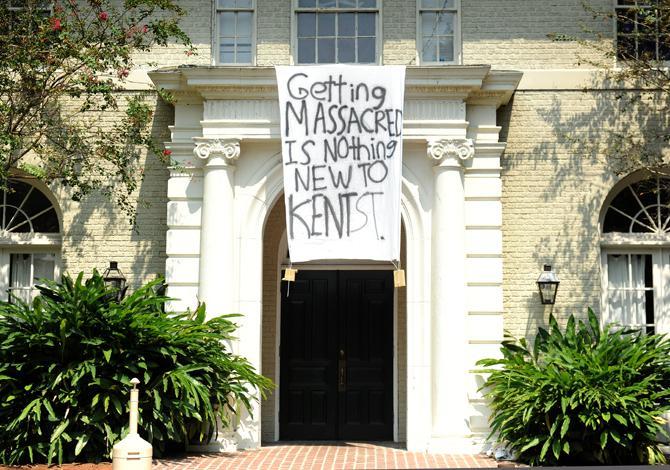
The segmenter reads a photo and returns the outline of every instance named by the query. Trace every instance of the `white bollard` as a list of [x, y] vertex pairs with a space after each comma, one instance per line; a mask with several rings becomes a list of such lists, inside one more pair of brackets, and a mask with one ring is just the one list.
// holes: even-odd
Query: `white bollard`
[[130, 405], [129, 432], [127, 436], [113, 447], [113, 470], [151, 470], [152, 466], [152, 448], [151, 444], [140, 437], [137, 431], [138, 423], [138, 401], [139, 391], [136, 387], [140, 382], [136, 377], [131, 380], [133, 387], [130, 392]]

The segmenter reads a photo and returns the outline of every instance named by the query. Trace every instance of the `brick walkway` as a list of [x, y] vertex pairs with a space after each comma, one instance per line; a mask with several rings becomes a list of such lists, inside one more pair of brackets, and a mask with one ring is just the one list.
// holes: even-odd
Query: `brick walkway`
[[258, 450], [242, 451], [234, 453], [225, 453], [193, 455], [178, 459], [163, 459], [155, 462], [154, 469], [204, 470], [235, 469], [253, 470], [258, 469], [268, 470], [275, 469], [305, 470], [312, 469], [328, 470], [341, 469], [398, 469], [421, 468], [495, 468], [498, 464], [493, 460], [482, 456], [430, 454], [410, 452], [401, 449], [395, 444], [339, 443], [300, 443], [288, 445], [267, 445]]

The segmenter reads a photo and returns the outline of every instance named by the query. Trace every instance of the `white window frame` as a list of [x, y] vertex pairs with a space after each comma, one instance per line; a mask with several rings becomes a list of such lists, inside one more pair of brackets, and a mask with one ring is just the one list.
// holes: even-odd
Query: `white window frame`
[[[462, 39], [461, 18], [462, 14], [461, 5], [461, 0], [455, 0], [455, 4], [454, 8], [447, 8], [443, 10], [430, 8], [421, 8], [421, 0], [416, 0], [416, 63], [420, 65], [458, 65], [462, 64]], [[435, 12], [442, 11], [451, 11], [455, 12], [454, 32], [454, 60], [449, 62], [431, 61], [424, 61], [422, 57], [423, 40], [421, 14], [424, 11], [431, 11]]]
[[[61, 269], [62, 262], [61, 249], [61, 245], [43, 246], [17, 245], [19, 246], [4, 246], [0, 248], [0, 301], [9, 301], [10, 297], [9, 291], [11, 282], [10, 275], [10, 262], [12, 254], [28, 254], [32, 255], [42, 253], [48, 253], [55, 254], [54, 273], [54, 280], [58, 282], [61, 277]], [[31, 270], [35, 269], [31, 259]]]
[[[257, 26], [257, 0], [252, 0], [251, 7], [245, 8], [240, 7], [230, 8], [218, 8], [218, 0], [213, 0], [212, 6], [213, 10], [212, 21], [212, 29], [213, 33], [212, 38], [212, 64], [218, 66], [235, 67], [256, 66]], [[249, 12], [252, 14], [251, 29], [251, 62], [220, 62], [220, 41], [219, 12]]]
[[644, 180], [655, 176], [642, 172], [636, 172], [628, 177], [624, 178], [615, 185], [605, 199], [603, 204], [599, 223], [600, 231], [601, 301], [601, 314], [600, 319], [603, 326], [609, 321], [616, 321], [609, 311], [608, 294], [609, 286], [607, 256], [612, 254], [627, 255], [652, 254], [652, 280], [654, 288], [654, 315], [655, 333], [670, 333], [670, 236], [666, 233], [649, 233], [637, 232], [631, 233], [613, 232], [603, 233], [605, 219], [614, 200], [622, 191], [628, 191], [630, 186]]
[[[652, 255], [652, 278], [654, 306], [654, 332], [659, 333], [670, 333], [670, 247], [663, 248], [650, 246], [646, 247], [637, 246], [633, 247], [623, 245], [619, 247], [612, 246], [604, 247], [601, 251], [602, 287], [602, 308], [601, 323], [604, 327], [608, 323], [618, 323], [609, 309], [609, 284], [608, 255]], [[644, 330], [645, 325], [623, 325]], [[664, 257], [669, 257], [669, 262], [664, 264], [663, 261]]]
[[[627, 59], [618, 58], [618, 40], [619, 36], [618, 27], [618, 10], [624, 10], [629, 9], [632, 7], [637, 7], [637, 5], [619, 5], [619, 0], [612, 0], [614, 15], [612, 27], [613, 28], [614, 48], [614, 60], [616, 65], [625, 64]], [[658, 37], [660, 32], [656, 31], [656, 61], [659, 57], [658, 43], [659, 43]], [[670, 60], [659, 61], [665, 66], [670, 65]], [[638, 52], [637, 45], [636, 46], [636, 57]], [[645, 3], [643, 0], [638, 3]], [[652, 5], [648, 8], [654, 8]]]
[[[298, 61], [298, 14], [302, 12], [322, 12], [326, 13], [331, 12], [335, 13], [346, 12], [372, 12], [376, 13], [375, 61], [368, 63], [350, 63], [353, 65], [381, 65], [382, 61], [383, 53], [382, 49], [383, 45], [382, 17], [383, 5], [383, 0], [376, 0], [378, 5], [374, 8], [329, 8], [325, 9], [313, 8], [299, 8], [299, 0], [291, 0], [291, 5], [292, 11], [291, 16], [292, 20], [291, 33], [291, 54], [290, 61], [291, 65], [330, 65], [325, 63], [300, 64]], [[340, 64], [337, 61], [331, 64]]]

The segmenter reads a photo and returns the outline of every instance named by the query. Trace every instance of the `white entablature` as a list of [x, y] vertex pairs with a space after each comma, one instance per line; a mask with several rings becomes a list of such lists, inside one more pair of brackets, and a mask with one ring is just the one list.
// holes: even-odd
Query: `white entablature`
[[[166, 68], [152, 72], [150, 76], [155, 84], [173, 93], [177, 105], [202, 105], [200, 120], [204, 136], [229, 137], [254, 140], [279, 138], [279, 112], [274, 67], [208, 67]], [[488, 66], [475, 66], [425, 67], [407, 67], [406, 78], [404, 132], [405, 140], [424, 140], [432, 136], [457, 135], [465, 131], [463, 124], [468, 120], [466, 106], [482, 106], [490, 108], [494, 114], [498, 107], [508, 102], [521, 78], [521, 72], [493, 70]], [[492, 123], [481, 125], [495, 128], [495, 114]], [[489, 133], [498, 129], [482, 129], [482, 133]], [[178, 123], [174, 131], [180, 132]]]

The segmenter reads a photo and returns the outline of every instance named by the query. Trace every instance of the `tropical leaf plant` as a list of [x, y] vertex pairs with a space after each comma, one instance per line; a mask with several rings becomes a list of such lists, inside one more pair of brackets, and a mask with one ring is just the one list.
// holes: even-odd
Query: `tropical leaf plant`
[[502, 346], [502, 358], [478, 361], [490, 375], [482, 388], [492, 407], [491, 438], [507, 446], [517, 454], [519, 460], [534, 465], [604, 464], [642, 464], [666, 462], [658, 441], [667, 435], [663, 416], [670, 408], [670, 342], [662, 336], [614, 326], [601, 327], [593, 311], [589, 309], [587, 323], [570, 316], [563, 332], [552, 315], [547, 330], [540, 328], [532, 346], [524, 338], [517, 340], [508, 337]]
[[11, 303], [0, 303], [0, 450], [0, 462], [4, 464], [79, 461], [96, 461], [109, 458], [112, 446], [127, 433], [129, 386], [132, 377], [140, 378], [140, 434], [153, 444], [157, 456], [170, 445], [206, 441], [242, 409], [251, 410], [252, 402], [271, 387], [271, 382], [257, 373], [247, 360], [231, 353], [229, 348], [236, 326], [232, 320], [235, 315], [225, 315], [206, 320], [205, 304], [186, 314], [167, 314], [162, 311], [167, 298], [156, 293], [161, 280], [149, 283], [119, 302], [96, 272], [91, 279], [64, 277], [61, 283], [50, 282], [39, 288], [40, 293], [29, 306], [15, 298]]

